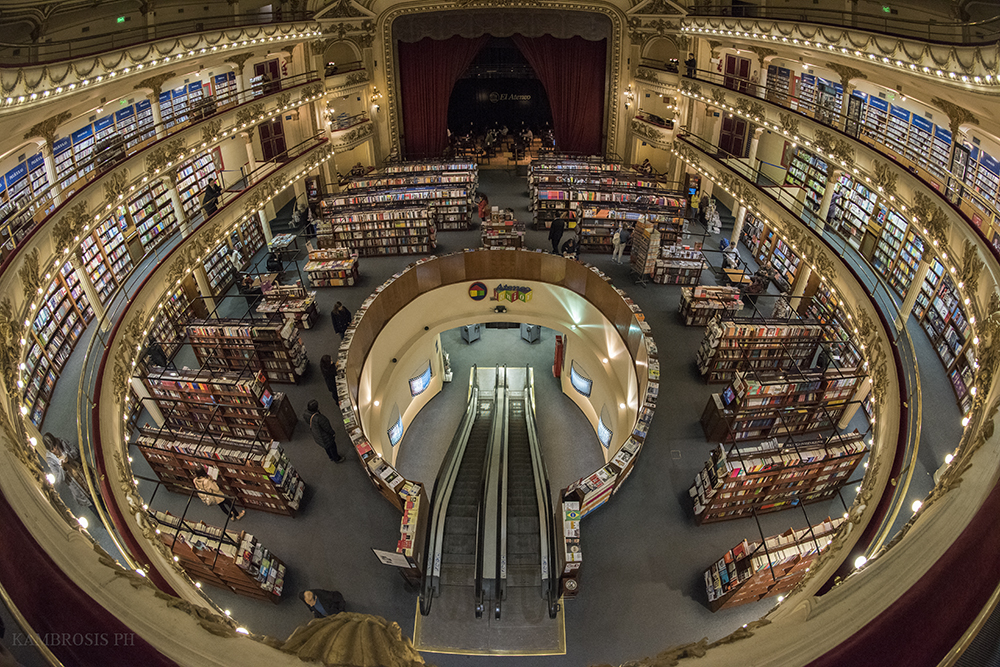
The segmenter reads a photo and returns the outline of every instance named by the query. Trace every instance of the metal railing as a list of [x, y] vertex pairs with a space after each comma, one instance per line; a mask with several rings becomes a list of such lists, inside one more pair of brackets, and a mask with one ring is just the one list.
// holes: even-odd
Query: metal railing
[[807, 8], [754, 6], [724, 7], [705, 5], [695, 5], [689, 12], [690, 17], [714, 17], [767, 19], [779, 21], [800, 22], [876, 32], [894, 36], [916, 38], [940, 44], [985, 44], [1000, 38], [1000, 16], [994, 16], [974, 21], [955, 21], [943, 13], [939, 20], [932, 17], [921, 19], [904, 18], [890, 11], [877, 14], [821, 8], [812, 5]]
[[[192, 33], [309, 20], [313, 13], [302, 11], [297, 12], [277, 11], [200, 18], [150, 24], [134, 27], [117, 29], [109, 32], [56, 41], [36, 42], [0, 42], [0, 62], [5, 65], [22, 64], [45, 64], [100, 53], [162, 39], [186, 35]], [[4, 20], [9, 23], [17, 23], [18, 15], [7, 15]], [[79, 25], [86, 25], [93, 17], [86, 17]], [[25, 36], [32, 36], [26, 30]]]

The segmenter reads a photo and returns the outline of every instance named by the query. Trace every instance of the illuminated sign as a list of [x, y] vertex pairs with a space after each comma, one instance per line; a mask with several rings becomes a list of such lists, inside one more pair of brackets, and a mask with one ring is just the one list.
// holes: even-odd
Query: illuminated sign
[[419, 375], [410, 379], [409, 380], [410, 391], [412, 396], [416, 396], [424, 392], [429, 385], [432, 376], [430, 363], [428, 363], [426, 370]]
[[390, 443], [393, 446], [397, 445], [403, 434], [403, 424], [402, 424], [401, 415], [394, 424], [387, 431]]
[[593, 381], [578, 371], [575, 365], [575, 361], [571, 364], [570, 375], [570, 380], [573, 387], [580, 393], [585, 396], [590, 397]]
[[612, 431], [604, 423], [602, 418], [599, 418], [597, 432], [599, 440], [605, 448], [609, 448], [612, 435]]

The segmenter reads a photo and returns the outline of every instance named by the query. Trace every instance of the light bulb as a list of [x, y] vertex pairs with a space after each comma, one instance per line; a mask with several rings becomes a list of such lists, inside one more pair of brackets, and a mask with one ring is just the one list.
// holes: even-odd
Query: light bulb
[[864, 565], [865, 565], [867, 561], [866, 557], [862, 555], [857, 558], [854, 563], [855, 569], [860, 569]]

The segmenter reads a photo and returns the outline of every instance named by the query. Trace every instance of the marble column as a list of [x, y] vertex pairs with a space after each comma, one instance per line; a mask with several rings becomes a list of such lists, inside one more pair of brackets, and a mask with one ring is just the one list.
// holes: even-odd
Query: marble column
[[191, 226], [189, 218], [185, 212], [181, 201], [180, 196], [175, 184], [175, 175], [165, 175], [162, 179], [171, 200], [172, 207], [183, 237], [187, 237], [191, 231]]
[[46, 141], [43, 150], [44, 165], [49, 187], [54, 205], [59, 205], [63, 201], [61, 185], [57, 176], [51, 142]]
[[93, 311], [96, 320], [100, 321], [104, 317], [105, 309], [99, 294], [92, 281], [84, 263], [78, 249], [69, 254], [69, 261], [74, 270], [82, 288]]
[[921, 259], [918, 264], [914, 277], [908, 288], [902, 305], [900, 311], [894, 321], [894, 325], [897, 331], [902, 331], [911, 313], [921, 290], [922, 285], [929, 269], [930, 263], [925, 255]]
[[208, 311], [210, 316], [217, 308], [213, 292], [206, 273], [203, 266], [199, 265], [192, 270], [198, 289], [203, 298], [203, 301]]
[[730, 238], [730, 242], [733, 247], [737, 247], [740, 241], [740, 237], [744, 223], [746, 212], [746, 205], [740, 204], [737, 208], [733, 230]]
[[158, 140], [166, 135], [166, 130], [162, 121], [161, 111], [159, 105], [159, 95], [155, 92], [148, 97], [150, 105], [155, 132], [155, 136]]
[[803, 261], [800, 265], [800, 269], [792, 287], [792, 291], [789, 297], [789, 305], [794, 311], [798, 312], [802, 302], [802, 298], [806, 288], [810, 280], [812, 271], [810, 267]]
[[873, 387], [870, 378], [864, 378], [860, 383], [851, 400], [847, 405], [838, 423], [838, 428], [843, 429], [847, 429], [858, 410], [862, 406], [862, 402], [868, 395]]

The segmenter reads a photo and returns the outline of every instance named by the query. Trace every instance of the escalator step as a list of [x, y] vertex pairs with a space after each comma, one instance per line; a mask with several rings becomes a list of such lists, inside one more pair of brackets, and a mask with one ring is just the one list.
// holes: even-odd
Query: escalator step
[[540, 537], [536, 534], [508, 534], [507, 539], [507, 552], [509, 557], [514, 554], [520, 555], [529, 554], [540, 555]]
[[443, 542], [443, 548], [444, 554], [455, 555], [474, 555], [477, 541], [475, 535], [451, 534], [446, 533]]
[[524, 516], [514, 517], [508, 516], [507, 526], [508, 534], [533, 534], [538, 535], [540, 531], [537, 513], [533, 516]]
[[475, 535], [478, 523], [477, 517], [473, 517], [453, 516], [449, 515], [445, 520], [445, 534], [466, 535]]

